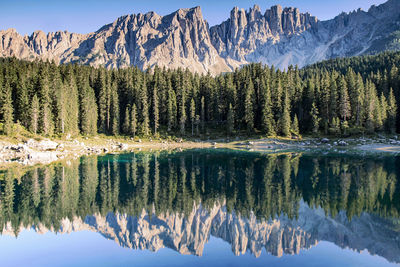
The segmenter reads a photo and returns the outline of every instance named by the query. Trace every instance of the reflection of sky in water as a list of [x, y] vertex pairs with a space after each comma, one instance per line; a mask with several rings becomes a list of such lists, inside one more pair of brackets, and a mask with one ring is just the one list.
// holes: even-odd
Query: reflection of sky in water
[[240, 256], [234, 256], [228, 243], [216, 238], [212, 237], [205, 247], [203, 256], [182, 255], [170, 249], [164, 248], [155, 253], [147, 250], [133, 250], [121, 247], [112, 240], [108, 240], [99, 234], [88, 231], [75, 232], [70, 234], [56, 234], [49, 232], [40, 236], [32, 230], [20, 232], [19, 237], [0, 236], [0, 248], [1, 266], [128, 266], [221, 266], [325, 266], [395, 266], [379, 256], [371, 256], [367, 251], [360, 253], [346, 249], [342, 249], [328, 242], [322, 242], [309, 250], [302, 250], [299, 255], [286, 255], [280, 258], [267, 254], [264, 249], [259, 259], [247, 254]]

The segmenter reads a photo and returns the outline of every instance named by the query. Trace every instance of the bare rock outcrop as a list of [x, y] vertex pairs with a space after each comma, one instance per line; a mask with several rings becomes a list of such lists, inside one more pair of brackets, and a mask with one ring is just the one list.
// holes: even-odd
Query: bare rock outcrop
[[74, 63], [111, 68], [122, 68], [130, 66], [137, 66], [143, 70], [157, 66], [169, 68], [187, 68], [192, 72], [217, 74], [233, 70], [238, 67], [253, 62], [260, 62], [278, 67], [282, 69], [292, 65], [304, 66], [318, 61], [339, 57], [369, 54], [389, 50], [400, 50], [397, 34], [400, 30], [400, 0], [390, 0], [383, 4], [371, 7], [367, 12], [360, 9], [349, 13], [343, 13], [331, 20], [321, 21], [308, 13], [301, 13], [296, 7], [283, 8], [279, 5], [271, 7], [263, 13], [258, 5], [246, 11], [235, 7], [227, 20], [210, 28], [203, 16], [200, 7], [179, 10], [169, 15], [161, 16], [153, 12], [123, 16], [95, 32], [86, 34], [78, 34], [66, 32], [45, 33], [39, 30], [28, 36], [22, 36], [13, 29], [0, 31], [0, 56], [31, 60], [39, 59], [46, 60], [53, 60], [58, 63]]

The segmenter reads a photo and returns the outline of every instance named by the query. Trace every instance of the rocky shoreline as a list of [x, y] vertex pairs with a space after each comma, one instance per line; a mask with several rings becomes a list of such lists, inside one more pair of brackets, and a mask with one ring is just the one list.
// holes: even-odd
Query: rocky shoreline
[[220, 148], [243, 149], [251, 151], [274, 152], [279, 152], [290, 151], [336, 153], [355, 152], [359, 153], [378, 152], [385, 152], [389, 153], [400, 154], [400, 139], [397, 135], [392, 137], [378, 136], [370, 138], [350, 138], [340, 139], [318, 138], [308, 138], [296, 140], [273, 138], [269, 138], [245, 141], [227, 142], [226, 140], [210, 141], [185, 141], [181, 140], [175, 141], [158, 140], [156, 141], [149, 140], [143, 141], [139, 140], [128, 140], [93, 138], [86, 138], [70, 140], [57, 140], [43, 139], [41, 140], [29, 139], [23, 142], [14, 143], [0, 139], [0, 167], [6, 167], [12, 164], [28, 166], [39, 164], [48, 164], [60, 160], [77, 158], [86, 155], [97, 155], [111, 153], [120, 153], [144, 149], [153, 150], [179, 149], [202, 148]]
[[337, 152], [341, 153], [348, 152], [355, 152], [359, 153], [372, 152], [383, 152], [400, 154], [400, 138], [397, 136], [389, 137], [383, 136], [354, 138], [330, 139], [325, 137], [321, 138], [309, 138], [302, 140], [267, 139], [262, 139], [244, 142], [235, 144], [235, 147], [241, 149], [245, 149], [253, 151], [264, 151], [271, 152], [295, 150], [305, 152], [319, 151], [328, 152]]
[[6, 167], [13, 164], [28, 166], [39, 164], [48, 164], [60, 160], [77, 158], [86, 155], [98, 155], [110, 153], [120, 153], [143, 149], [155, 150], [162, 149], [208, 148], [214, 145], [210, 142], [183, 142], [183, 140], [173, 141], [152, 141], [151, 139], [146, 141], [138, 140], [100, 139], [102, 138], [88, 138], [81, 140], [77, 139], [71, 140], [54, 140], [46, 139], [40, 140], [30, 139], [23, 142], [14, 143], [0, 139], [0, 167]]

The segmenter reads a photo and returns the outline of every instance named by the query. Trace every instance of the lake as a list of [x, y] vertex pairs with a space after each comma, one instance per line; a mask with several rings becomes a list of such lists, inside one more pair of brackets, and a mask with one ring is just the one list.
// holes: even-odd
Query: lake
[[114, 155], [83, 157], [78, 160], [37, 167], [10, 169], [0, 172], [0, 266], [206, 266], [397, 266], [400, 262], [400, 157], [387, 154], [364, 155], [296, 153], [270, 154], [243, 151], [194, 149], [184, 151], [142, 152]]

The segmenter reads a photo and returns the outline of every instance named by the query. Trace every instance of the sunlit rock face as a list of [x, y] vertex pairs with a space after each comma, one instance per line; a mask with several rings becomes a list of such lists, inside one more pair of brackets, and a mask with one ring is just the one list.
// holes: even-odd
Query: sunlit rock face
[[348, 14], [343, 13], [331, 20], [321, 21], [308, 13], [302, 13], [296, 8], [283, 8], [277, 4], [264, 12], [257, 5], [247, 11], [235, 7], [227, 20], [210, 28], [202, 15], [200, 7], [179, 10], [167, 16], [161, 16], [153, 12], [123, 16], [93, 33], [79, 34], [65, 32], [45, 33], [37, 31], [30, 36], [22, 36], [12, 29], [0, 31], [0, 56], [31, 60], [35, 59], [52, 60], [58, 63], [74, 63], [111, 68], [121, 68], [134, 65], [142, 69], [152, 68], [157, 66], [176, 69], [180, 67], [195, 72], [216, 74], [233, 70], [238, 67], [253, 62], [260, 62], [270, 65], [274, 65], [282, 69], [292, 65], [304, 66], [321, 60], [339, 57], [360, 55], [400, 49], [397, 34], [400, 29], [399, 0], [391, 0], [377, 7], [373, 5], [368, 12], [358, 10]]

